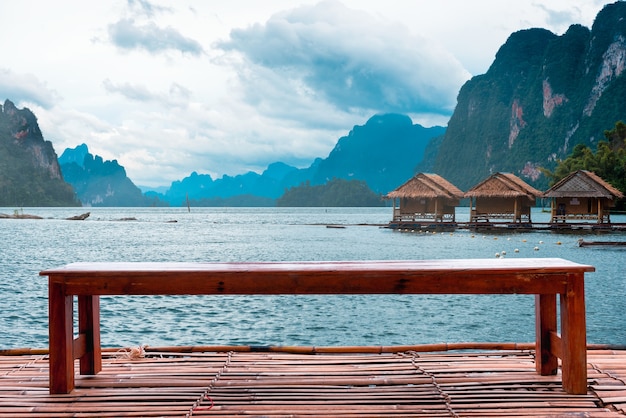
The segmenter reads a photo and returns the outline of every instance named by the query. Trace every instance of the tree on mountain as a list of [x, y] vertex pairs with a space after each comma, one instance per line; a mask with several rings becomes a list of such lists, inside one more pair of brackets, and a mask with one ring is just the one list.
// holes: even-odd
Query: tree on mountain
[[613, 129], [604, 132], [605, 140], [599, 141], [595, 152], [585, 144], [577, 144], [570, 155], [565, 159], [558, 163], [553, 173], [545, 169], [541, 170], [551, 179], [550, 185], [553, 185], [571, 173], [577, 170], [587, 170], [593, 172], [625, 194], [626, 192], [626, 125], [622, 121], [618, 121]]

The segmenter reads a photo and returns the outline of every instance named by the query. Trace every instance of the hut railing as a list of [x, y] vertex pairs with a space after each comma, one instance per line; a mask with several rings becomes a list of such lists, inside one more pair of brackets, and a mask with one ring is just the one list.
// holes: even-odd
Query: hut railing
[[405, 222], [410, 222], [424, 220], [432, 221], [453, 222], [455, 219], [455, 215], [452, 213], [436, 213], [432, 212], [424, 213], [417, 213], [413, 212], [409, 213], [402, 213], [398, 211], [394, 211], [394, 221]]
[[517, 216], [513, 213], [502, 212], [496, 213], [480, 213], [473, 210], [470, 215], [471, 222], [488, 222], [492, 219], [498, 219], [502, 220], [504, 219], [508, 219], [514, 222], [531, 222], [530, 214], [523, 213]]
[[554, 223], [572, 221], [596, 221], [599, 223], [610, 223], [610, 215], [609, 211], [604, 211], [599, 215], [596, 213], [577, 213], [557, 214], [556, 210], [552, 210], [551, 222]]

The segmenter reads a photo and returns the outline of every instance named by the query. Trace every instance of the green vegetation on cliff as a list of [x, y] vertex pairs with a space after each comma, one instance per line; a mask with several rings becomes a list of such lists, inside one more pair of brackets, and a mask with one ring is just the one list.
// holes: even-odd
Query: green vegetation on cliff
[[583, 144], [579, 144], [575, 146], [573, 152], [565, 159], [559, 162], [554, 172], [544, 171], [551, 180], [551, 186], [572, 172], [579, 170], [587, 170], [593, 172], [625, 194], [626, 194], [626, 124], [620, 121], [615, 124], [615, 128], [604, 132], [606, 141], [600, 141], [595, 152], [589, 147]]
[[7, 99], [0, 108], [0, 207], [68, 206], [80, 206], [71, 186], [63, 180], [57, 160], [57, 156], [50, 142], [44, 140], [35, 116], [29, 109], [18, 109]]
[[591, 29], [573, 24], [564, 35], [558, 36], [544, 29], [529, 29], [513, 33], [499, 50], [493, 63], [486, 74], [473, 77], [460, 90], [456, 107], [432, 165], [432, 171], [441, 175], [465, 191], [494, 172], [505, 171], [518, 175], [538, 189], [547, 189], [549, 179], [544, 176], [540, 167], [554, 170], [558, 161], [567, 157], [579, 143], [596, 150], [606, 128], [610, 129], [617, 120], [626, 120], [626, 106], [623, 98], [626, 94], [626, 1], [606, 5], [597, 16]]

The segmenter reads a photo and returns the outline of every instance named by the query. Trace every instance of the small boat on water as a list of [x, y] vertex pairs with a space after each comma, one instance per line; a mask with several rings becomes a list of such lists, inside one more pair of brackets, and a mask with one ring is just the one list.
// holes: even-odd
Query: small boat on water
[[626, 241], [586, 241], [581, 238], [578, 242], [579, 247], [596, 246], [601, 246], [622, 247], [626, 247]]

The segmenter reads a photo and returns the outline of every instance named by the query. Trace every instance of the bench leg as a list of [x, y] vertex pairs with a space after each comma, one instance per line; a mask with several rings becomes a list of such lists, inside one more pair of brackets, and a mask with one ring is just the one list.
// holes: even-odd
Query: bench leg
[[583, 274], [570, 274], [566, 293], [561, 295], [560, 302], [561, 317], [562, 359], [563, 387], [568, 393], [577, 394], [587, 394], [587, 367], [586, 344], [586, 323], [585, 314], [584, 281]]
[[61, 284], [49, 282], [49, 386], [50, 394], [63, 394], [70, 393], [74, 387], [73, 323], [73, 296], [65, 296], [65, 287]]
[[556, 295], [552, 294], [535, 295], [536, 325], [536, 369], [538, 374], [543, 375], [553, 375], [557, 374], [558, 368], [558, 358], [552, 346], [551, 334], [556, 333], [557, 329], [557, 320]]
[[80, 337], [85, 339], [84, 346], [84, 351], [80, 357], [80, 374], [95, 375], [102, 370], [102, 362], [100, 336], [99, 305], [99, 296], [92, 296], [78, 296], [79, 333]]

